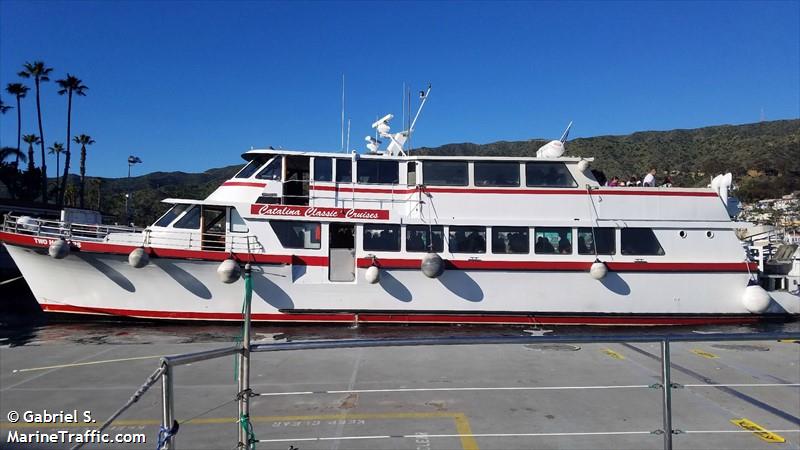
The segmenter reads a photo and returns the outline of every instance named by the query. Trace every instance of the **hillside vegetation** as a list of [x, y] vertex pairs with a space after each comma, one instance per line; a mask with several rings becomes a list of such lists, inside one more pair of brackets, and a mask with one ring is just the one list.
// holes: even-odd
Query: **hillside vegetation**
[[[751, 201], [779, 196], [800, 189], [800, 120], [783, 120], [733, 126], [717, 126], [687, 130], [657, 131], [640, 132], [621, 136], [602, 136], [570, 140], [567, 144], [567, 155], [594, 157], [593, 168], [602, 170], [609, 178], [614, 175], [628, 179], [632, 174], [641, 177], [651, 167], [657, 168], [659, 183], [669, 172], [676, 186], [706, 186], [714, 174], [731, 171], [738, 189], [737, 196], [744, 201]], [[127, 179], [94, 178], [88, 181], [86, 206], [99, 209], [124, 223], [125, 192], [130, 188], [133, 193], [132, 208], [134, 222], [138, 225], [150, 224], [167, 208], [160, 201], [168, 197], [191, 198], [204, 198], [240, 168], [242, 164], [209, 170], [202, 173], [156, 172], [130, 179], [130, 187]], [[466, 143], [414, 150], [414, 154], [534, 156], [537, 150], [547, 140], [530, 140], [513, 142], [504, 141], [482, 145]], [[77, 183], [77, 177], [72, 176], [71, 184]]]

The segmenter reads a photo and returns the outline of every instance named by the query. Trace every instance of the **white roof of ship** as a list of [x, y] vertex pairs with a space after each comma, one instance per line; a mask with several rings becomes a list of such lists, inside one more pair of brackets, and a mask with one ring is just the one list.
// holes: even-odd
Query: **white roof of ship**
[[[548, 161], [577, 162], [581, 160], [593, 161], [594, 157], [570, 157], [548, 158], [525, 157], [519, 156], [481, 156], [459, 155], [437, 155], [433, 154], [421, 155], [416, 155], [412, 153], [410, 156], [390, 156], [380, 153], [375, 154], [371, 153], [358, 153], [358, 158], [377, 159], [420, 160], [454, 160], [487, 161]], [[281, 149], [252, 149], [242, 154], [242, 158], [246, 160], [250, 160], [256, 155], [276, 155], [318, 157], [343, 158], [352, 158], [352, 153], [332, 152], [287, 150]]]

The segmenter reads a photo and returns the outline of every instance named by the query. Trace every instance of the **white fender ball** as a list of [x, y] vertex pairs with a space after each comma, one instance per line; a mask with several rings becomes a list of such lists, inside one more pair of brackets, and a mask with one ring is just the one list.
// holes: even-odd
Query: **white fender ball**
[[128, 261], [131, 266], [135, 268], [142, 268], [149, 264], [149, 256], [143, 247], [138, 247], [131, 252], [128, 257]]
[[372, 264], [365, 272], [365, 278], [367, 282], [371, 284], [377, 284], [380, 280], [380, 271], [378, 267]]
[[604, 262], [596, 261], [591, 265], [590, 272], [591, 277], [597, 280], [601, 280], [606, 276], [608, 272], [608, 268]]
[[579, 161], [577, 166], [579, 171], [582, 172], [586, 172], [590, 166], [589, 161], [583, 159]]
[[432, 252], [428, 252], [423, 258], [421, 264], [421, 270], [426, 277], [431, 278], [435, 278], [439, 277], [443, 273], [445, 269], [443, 259], [437, 254]]
[[55, 259], [63, 259], [68, 255], [70, 251], [70, 247], [68, 243], [62, 238], [61, 238], [51, 243], [48, 249], [49, 255]]
[[229, 258], [225, 260], [218, 266], [217, 273], [220, 280], [224, 283], [229, 284], [233, 283], [239, 279], [241, 274], [241, 269], [238, 263], [234, 260]]
[[759, 314], [766, 311], [772, 299], [767, 291], [758, 285], [750, 285], [746, 287], [742, 297], [742, 302], [745, 308], [750, 312], [755, 314]]

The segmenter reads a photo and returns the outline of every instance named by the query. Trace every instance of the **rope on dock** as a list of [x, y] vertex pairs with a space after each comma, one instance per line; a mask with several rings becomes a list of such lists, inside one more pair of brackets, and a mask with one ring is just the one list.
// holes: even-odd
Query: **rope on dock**
[[[131, 397], [127, 402], [110, 416], [97, 430], [98, 433], [102, 433], [106, 428], [124, 412], [140, 399], [142, 395], [148, 391], [150, 387], [157, 382], [166, 370], [166, 365], [162, 365], [154, 371]], [[79, 442], [69, 450], [77, 450], [84, 446], [84, 442]]]

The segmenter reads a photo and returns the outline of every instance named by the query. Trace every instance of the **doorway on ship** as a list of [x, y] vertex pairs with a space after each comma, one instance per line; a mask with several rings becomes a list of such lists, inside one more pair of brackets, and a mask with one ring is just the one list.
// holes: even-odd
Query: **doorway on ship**
[[310, 158], [303, 156], [286, 156], [285, 161], [285, 175], [283, 185], [283, 196], [284, 204], [291, 205], [309, 205]]
[[226, 208], [217, 206], [203, 206], [201, 218], [201, 232], [202, 230], [201, 244], [202, 250], [215, 251], [225, 251], [226, 223]]
[[354, 224], [344, 223], [331, 223], [329, 226], [329, 280], [336, 282], [351, 282], [355, 280], [355, 228]]

